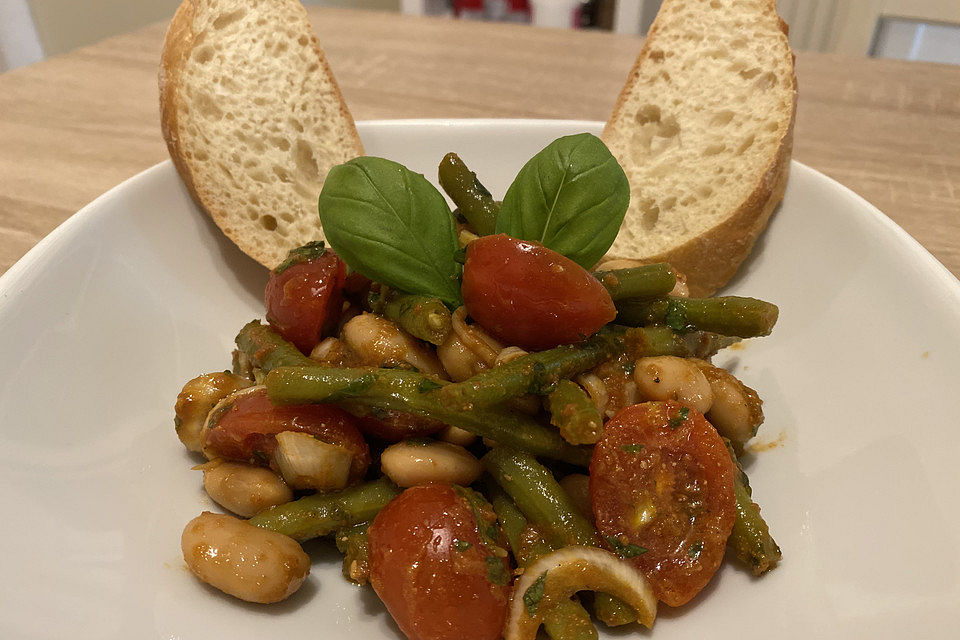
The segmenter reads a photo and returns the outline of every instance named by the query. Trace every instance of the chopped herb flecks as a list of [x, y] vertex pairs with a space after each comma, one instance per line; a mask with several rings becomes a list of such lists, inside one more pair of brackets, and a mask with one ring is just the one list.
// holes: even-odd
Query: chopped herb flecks
[[419, 383], [418, 388], [419, 393], [426, 393], [433, 390], [438, 389], [442, 386], [438, 383], [429, 379], [424, 379]]
[[523, 601], [529, 616], [533, 617], [536, 613], [540, 603], [544, 595], [547, 572], [543, 572], [523, 594]]
[[629, 444], [620, 446], [621, 450], [625, 451], [625, 452], [634, 454], [639, 453], [643, 450], [644, 446], [643, 444]]
[[689, 407], [683, 407], [678, 410], [677, 414], [669, 419], [669, 426], [674, 429], [678, 428], [680, 426], [687, 420], [689, 413]]
[[638, 556], [649, 551], [645, 548], [631, 543], [625, 543], [613, 536], [606, 536], [605, 538], [616, 554], [623, 558], [630, 558]]
[[688, 556], [692, 559], [697, 559], [702, 551], [705, 544], [701, 541], [697, 541], [691, 545], [688, 549]]
[[510, 577], [508, 572], [501, 559], [495, 556], [488, 556], [484, 559], [487, 565], [487, 576], [489, 581], [494, 584], [500, 586], [508, 584]]

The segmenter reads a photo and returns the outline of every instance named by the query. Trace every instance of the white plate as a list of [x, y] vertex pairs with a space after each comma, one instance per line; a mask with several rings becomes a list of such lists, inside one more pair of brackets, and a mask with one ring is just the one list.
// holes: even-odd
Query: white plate
[[[199, 583], [185, 570], [178, 544], [183, 524], [212, 504], [202, 493], [199, 474], [172, 430], [172, 404], [181, 385], [196, 374], [228, 367], [233, 335], [245, 321], [263, 315], [261, 298], [267, 272], [235, 249], [192, 203], [168, 161], [118, 186], [72, 217], [0, 279], [0, 489], [2, 568], [0, 638], [189, 639], [400, 637], [371, 590], [352, 587], [340, 578], [339, 556], [329, 543], [310, 546], [317, 563], [307, 585], [288, 602], [272, 607], [245, 605]], [[772, 336], [719, 356], [764, 397], [767, 417], [760, 440], [779, 443], [748, 462], [756, 496], [785, 556], [780, 568], [758, 581], [728, 561], [694, 605], [663, 612], [654, 629], [655, 638], [887, 638], [946, 637], [960, 616], [960, 436], [955, 403], [960, 382], [960, 285], [939, 263], [881, 213], [850, 191], [796, 162], [784, 203], [730, 291], [779, 303], [782, 317]], [[495, 121], [362, 122], [359, 128], [369, 153], [396, 159], [432, 177], [443, 154], [454, 149], [500, 194], [525, 160], [559, 134], [599, 129], [597, 122]]]

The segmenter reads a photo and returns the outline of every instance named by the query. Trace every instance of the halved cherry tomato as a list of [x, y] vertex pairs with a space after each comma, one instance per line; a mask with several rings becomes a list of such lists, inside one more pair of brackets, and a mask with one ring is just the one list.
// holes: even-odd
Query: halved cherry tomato
[[265, 290], [266, 319], [282, 336], [307, 355], [320, 342], [324, 333], [333, 327], [339, 319], [343, 301], [343, 288], [346, 275], [345, 263], [331, 250], [323, 248], [322, 243], [312, 243], [294, 251], [282, 264], [272, 271]]
[[483, 534], [495, 518], [488, 504], [481, 510], [479, 527], [476, 513], [462, 493], [470, 490], [440, 484], [410, 487], [379, 512], [369, 530], [370, 576], [371, 584], [404, 634], [411, 640], [496, 640], [501, 637], [510, 597], [509, 570], [503, 550]]
[[599, 281], [575, 262], [539, 244], [519, 240], [501, 234], [479, 238], [468, 245], [463, 277], [462, 292], [467, 311], [481, 326], [508, 344], [538, 350], [581, 341], [615, 318], [616, 310], [610, 295]]
[[602, 437], [595, 447], [590, 466], [590, 484], [593, 509], [598, 529], [614, 551], [627, 558], [649, 579], [659, 599], [671, 606], [678, 606], [689, 601], [706, 585], [720, 565], [735, 517], [734, 465], [720, 436], [701, 414], [678, 402], [647, 402], [625, 408], [606, 423]]
[[356, 421], [357, 426], [362, 433], [391, 442], [398, 442], [404, 439], [427, 436], [443, 429], [448, 425], [439, 421], [405, 412], [390, 409], [365, 412], [359, 406], [355, 412], [351, 406], [350, 410]]
[[343, 447], [353, 454], [349, 477], [350, 484], [363, 479], [371, 460], [369, 447], [355, 425], [353, 416], [335, 406], [323, 404], [311, 405], [278, 406], [271, 403], [264, 388], [258, 388], [237, 396], [212, 427], [203, 431], [203, 449], [209, 455], [257, 464], [267, 464], [277, 446], [276, 434], [285, 431], [296, 431], [310, 434], [325, 442]]

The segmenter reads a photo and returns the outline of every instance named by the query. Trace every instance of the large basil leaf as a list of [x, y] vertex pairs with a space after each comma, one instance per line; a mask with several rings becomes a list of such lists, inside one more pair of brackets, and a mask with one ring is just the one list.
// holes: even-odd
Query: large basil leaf
[[533, 157], [521, 170], [504, 196], [495, 231], [525, 240], [535, 241], [568, 257], [587, 269], [594, 266], [614, 242], [628, 206], [630, 195], [628, 180], [616, 159], [601, 140], [593, 135], [585, 133], [557, 139]]
[[367, 156], [354, 159], [332, 168], [326, 177], [319, 199], [320, 218], [327, 241], [352, 269], [376, 281], [404, 291], [437, 297], [453, 307], [462, 304], [459, 279], [461, 267], [455, 258], [459, 248], [454, 219], [444, 198], [424, 177], [395, 162], [380, 158]]

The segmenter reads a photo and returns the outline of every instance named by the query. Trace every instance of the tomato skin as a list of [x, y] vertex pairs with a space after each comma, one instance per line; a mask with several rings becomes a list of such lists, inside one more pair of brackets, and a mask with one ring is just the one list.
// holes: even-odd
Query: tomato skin
[[411, 640], [497, 640], [501, 637], [510, 597], [510, 584], [496, 585], [488, 579], [487, 557], [494, 557], [480, 537], [476, 521], [469, 505], [450, 485], [431, 484], [409, 488], [379, 512], [369, 530], [370, 580], [373, 587], [404, 634]]
[[310, 434], [328, 443], [344, 447], [353, 454], [349, 478], [350, 484], [361, 481], [371, 462], [369, 447], [356, 426], [353, 417], [338, 407], [323, 404], [309, 405], [279, 406], [271, 404], [265, 388], [257, 388], [239, 395], [211, 429], [205, 429], [203, 433], [203, 446], [205, 454], [231, 460], [267, 464], [277, 446], [276, 434], [285, 431], [296, 431]]
[[358, 428], [363, 433], [390, 442], [397, 442], [409, 438], [422, 437], [436, 433], [445, 428], [446, 424], [436, 420], [411, 414], [406, 412], [389, 409], [363, 415], [353, 414]]
[[339, 318], [343, 301], [343, 288], [346, 276], [346, 264], [332, 251], [328, 249], [320, 256], [312, 259], [302, 260], [284, 268], [280, 272], [272, 271], [265, 290], [266, 319], [282, 337], [291, 342], [307, 355], [322, 339], [324, 332], [332, 328]]
[[659, 599], [673, 607], [689, 602], [708, 582], [722, 561], [735, 516], [734, 478], [735, 467], [721, 438], [713, 427], [700, 413], [677, 402], [647, 402], [624, 408], [606, 423], [602, 437], [595, 447], [590, 466], [590, 484], [592, 503], [598, 529], [607, 540], [642, 547], [648, 551], [629, 559], [647, 577]]
[[583, 340], [616, 317], [616, 309], [608, 292], [594, 276], [573, 261], [539, 244], [519, 240], [501, 234], [479, 238], [468, 245], [463, 277], [462, 293], [468, 314], [484, 328], [506, 343], [532, 350], [540, 350]]

